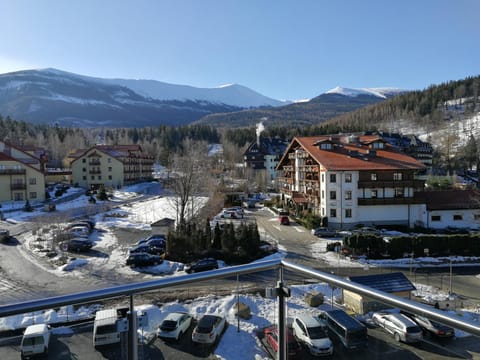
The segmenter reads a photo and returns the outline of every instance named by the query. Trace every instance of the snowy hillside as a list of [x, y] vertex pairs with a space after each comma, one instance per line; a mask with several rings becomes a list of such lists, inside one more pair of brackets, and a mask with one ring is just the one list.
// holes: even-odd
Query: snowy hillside
[[326, 94], [338, 94], [351, 97], [355, 97], [361, 95], [368, 95], [377, 97], [385, 99], [391, 97], [395, 96], [401, 93], [405, 92], [405, 90], [396, 88], [346, 88], [338, 86], [326, 92]]
[[80, 75], [49, 68], [41, 71], [69, 77], [76, 77], [88, 81], [96, 81], [101, 83], [126, 87], [144, 97], [159, 100], [200, 101], [222, 104], [246, 108], [265, 106], [279, 106], [287, 104], [289, 102], [284, 102], [267, 97], [244, 86], [237, 84], [230, 84], [212, 88], [204, 88], [182, 85], [168, 83], [155, 80], [135, 79], [113, 79], [99, 78]]

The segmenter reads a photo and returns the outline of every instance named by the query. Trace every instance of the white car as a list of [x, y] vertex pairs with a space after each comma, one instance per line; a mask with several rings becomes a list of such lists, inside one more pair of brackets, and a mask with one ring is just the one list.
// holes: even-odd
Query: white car
[[333, 344], [327, 334], [327, 330], [324, 324], [317, 318], [308, 314], [303, 314], [296, 317], [293, 321], [292, 327], [294, 336], [301, 342], [305, 344], [311, 354], [315, 356], [328, 355], [333, 355]]
[[199, 321], [197, 325], [194, 329], [192, 333], [192, 341], [196, 343], [208, 344], [212, 344], [216, 342], [220, 337], [224, 329], [226, 324], [226, 320], [224, 316], [212, 315], [204, 315]]
[[157, 331], [157, 336], [161, 338], [178, 340], [181, 335], [188, 331], [192, 321], [192, 316], [186, 313], [180, 312], [174, 312], [169, 314], [162, 322]]
[[372, 315], [372, 319], [374, 323], [381, 327], [385, 330], [393, 335], [396, 341], [400, 341], [408, 343], [416, 342], [421, 341], [423, 337], [421, 328], [413, 321], [405, 315], [399, 313], [377, 312]]

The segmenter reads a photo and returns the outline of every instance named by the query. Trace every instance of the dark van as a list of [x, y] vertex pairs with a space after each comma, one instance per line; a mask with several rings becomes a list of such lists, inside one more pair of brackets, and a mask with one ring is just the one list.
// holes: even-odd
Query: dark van
[[334, 309], [336, 310], [324, 311], [318, 317], [325, 322], [330, 335], [340, 340], [346, 349], [354, 349], [368, 346], [368, 335], [366, 326], [340, 309]]

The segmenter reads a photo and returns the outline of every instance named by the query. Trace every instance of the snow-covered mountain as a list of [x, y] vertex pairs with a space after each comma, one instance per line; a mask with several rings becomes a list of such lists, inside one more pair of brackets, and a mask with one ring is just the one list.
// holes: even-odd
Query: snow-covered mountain
[[338, 86], [324, 93], [326, 94], [338, 94], [351, 97], [355, 97], [361, 95], [368, 95], [386, 99], [400, 94], [406, 92], [406, 90], [395, 88], [347, 88]]
[[84, 127], [97, 126], [136, 127], [162, 125], [181, 125], [188, 124], [208, 114], [232, 112], [254, 107], [282, 105], [282, 102], [271, 99], [241, 85], [232, 85], [209, 89], [194, 88], [189, 86], [169, 84], [150, 80], [104, 79], [79, 75], [54, 69], [43, 69], [39, 70], [29, 70], [0, 74], [0, 115], [36, 123], [58, 123], [62, 125]]
[[155, 80], [133, 79], [111, 79], [85, 76], [67, 72], [51, 68], [41, 70], [41, 71], [67, 77], [75, 77], [80, 78], [86, 81], [95, 81], [106, 84], [123, 86], [132, 90], [143, 97], [160, 100], [200, 101], [246, 108], [268, 106], [282, 106], [290, 102], [276, 100], [265, 96], [247, 87], [237, 84], [232, 84], [224, 85], [213, 88], [202, 88], [185, 85], [172, 84]]

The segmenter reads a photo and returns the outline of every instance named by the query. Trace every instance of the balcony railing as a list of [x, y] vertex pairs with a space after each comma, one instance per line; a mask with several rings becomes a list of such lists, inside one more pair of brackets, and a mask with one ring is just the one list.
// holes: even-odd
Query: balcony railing
[[89, 160], [88, 164], [91, 165], [97, 166], [101, 164], [100, 160]]
[[408, 197], [400, 197], [396, 198], [358, 198], [358, 206], [379, 205], [401, 205], [416, 204], [420, 204], [424, 203], [424, 200], [418, 198]]
[[0, 175], [22, 175], [26, 174], [26, 169], [0, 169]]
[[408, 188], [406, 187], [413, 188], [424, 188], [425, 184], [424, 180], [415, 180], [383, 181], [373, 181], [358, 181], [358, 188]]
[[10, 187], [11, 190], [25, 190], [26, 188], [26, 184], [24, 183], [18, 183], [14, 184], [11, 184]]

